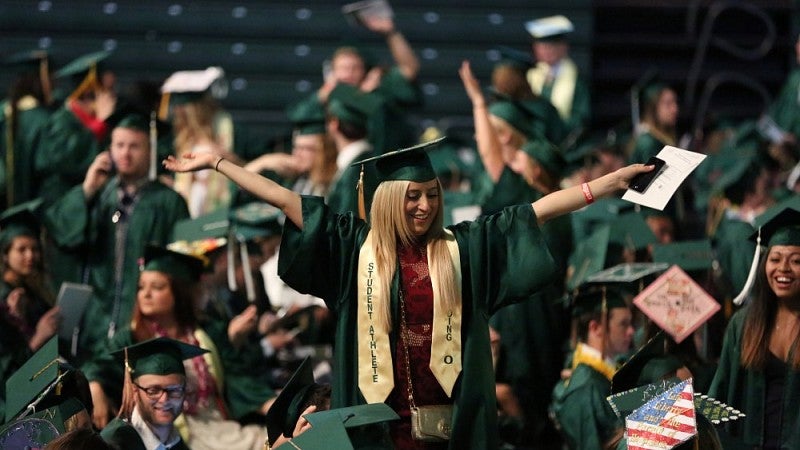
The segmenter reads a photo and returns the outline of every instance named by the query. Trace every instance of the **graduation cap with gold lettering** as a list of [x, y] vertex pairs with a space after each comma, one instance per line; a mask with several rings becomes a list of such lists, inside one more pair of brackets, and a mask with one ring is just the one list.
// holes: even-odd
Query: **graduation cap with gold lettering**
[[100, 63], [112, 55], [110, 51], [99, 51], [80, 56], [64, 66], [55, 73], [56, 78], [72, 77], [77, 86], [69, 96], [70, 100], [76, 99], [88, 91], [95, 90], [101, 88], [101, 82], [99, 77]]

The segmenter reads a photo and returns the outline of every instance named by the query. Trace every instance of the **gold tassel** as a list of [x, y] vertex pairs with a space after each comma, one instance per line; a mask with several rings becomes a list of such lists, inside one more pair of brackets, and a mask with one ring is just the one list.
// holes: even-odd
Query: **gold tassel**
[[122, 399], [117, 417], [125, 420], [129, 420], [132, 414], [135, 404], [135, 399], [133, 391], [134, 387], [131, 376], [131, 369], [128, 357], [128, 349], [125, 347], [124, 352], [125, 365], [124, 370], [123, 393]]
[[161, 100], [159, 105], [158, 114], [158, 118], [163, 121], [166, 121], [168, 117], [170, 93], [166, 92], [162, 93]]
[[364, 165], [362, 164], [356, 188], [358, 195], [358, 212], [359, 216], [362, 220], [366, 220], [366, 211], [364, 195]]
[[91, 66], [87, 75], [78, 87], [69, 95], [68, 100], [73, 101], [77, 99], [87, 91], [91, 89], [95, 89], [99, 86], [99, 82], [97, 78], [96, 63], [93, 63]]

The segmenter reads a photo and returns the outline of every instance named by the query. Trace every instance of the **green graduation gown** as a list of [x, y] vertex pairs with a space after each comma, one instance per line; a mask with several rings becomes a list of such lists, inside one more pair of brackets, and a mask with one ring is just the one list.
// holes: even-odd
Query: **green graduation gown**
[[790, 74], [783, 86], [778, 96], [769, 109], [769, 114], [773, 119], [783, 130], [791, 133], [795, 136], [800, 136], [800, 69], [795, 68]]
[[49, 205], [74, 186], [82, 182], [88, 168], [96, 156], [105, 147], [95, 137], [65, 105], [53, 113], [44, 129], [39, 147], [36, 152], [35, 169], [39, 178], [40, 188], [40, 195], [44, 200]]
[[724, 275], [731, 284], [732, 291], [734, 296], [740, 292], [744, 286], [750, 270], [755, 250], [755, 243], [748, 238], [755, 230], [752, 225], [737, 218], [730, 214], [726, 213], [721, 220], [714, 234], [713, 239], [718, 261]]
[[[348, 212], [352, 212], [358, 215], [358, 193], [356, 188], [358, 183], [361, 171], [361, 166], [348, 166], [332, 184], [326, 201], [330, 208], [336, 213], [343, 214]], [[364, 168], [364, 188], [365, 210], [368, 215], [377, 183], [374, 169], [370, 170], [372, 163], [368, 163]], [[372, 151], [365, 151], [360, 154], [353, 160], [354, 162], [376, 156]]]
[[[550, 280], [554, 272], [552, 258], [538, 228], [536, 217], [530, 204], [506, 208], [496, 215], [484, 216], [473, 222], [463, 222], [448, 228], [454, 233], [459, 248], [462, 277], [462, 371], [453, 389], [454, 413], [449, 449], [497, 448], [496, 423], [496, 401], [487, 323], [489, 316], [502, 306], [527, 299]], [[351, 214], [336, 215], [317, 197], [302, 197], [303, 230], [289, 222], [285, 224], [279, 260], [279, 274], [293, 289], [323, 298], [337, 317], [331, 408], [355, 405], [366, 403], [358, 388], [357, 325], [357, 271], [359, 250], [369, 231], [368, 225]], [[398, 280], [396, 275], [392, 281], [391, 305], [394, 331], [399, 329]], [[390, 334], [392, 354], [396, 354], [396, 335]]]
[[117, 253], [115, 249], [115, 234], [117, 225], [112, 222], [112, 217], [118, 209], [118, 178], [110, 180], [94, 198], [87, 200], [80, 185], [70, 190], [46, 211], [45, 223], [59, 251], [74, 262], [72, 266], [60, 269], [60, 281], [86, 282], [94, 288], [93, 297], [88, 303], [83, 320], [84, 325], [81, 331], [81, 350], [91, 352], [93, 347], [105, 340], [112, 323], [115, 330], [129, 323], [137, 289], [139, 270], [139, 259], [143, 256], [146, 245], [166, 246], [171, 240], [173, 227], [176, 222], [189, 217], [188, 209], [183, 198], [173, 190], [159, 182], [148, 182], [140, 188], [128, 222], [128, 230], [122, 250], [123, 272], [121, 285], [116, 286], [114, 270]]
[[[763, 372], [743, 368], [740, 363], [744, 322], [747, 317], [748, 307], [736, 312], [732, 317], [727, 327], [717, 371], [707, 395], [741, 411], [747, 416], [727, 425], [720, 435], [726, 442], [725, 449], [756, 448], [761, 445], [764, 431], [765, 393], [765, 378]], [[781, 449], [800, 449], [800, 375], [800, 371], [788, 369], [784, 379], [783, 402], [781, 414]]]
[[[13, 206], [36, 198], [39, 191], [38, 178], [34, 173], [36, 152], [40, 142], [42, 133], [50, 116], [50, 111], [45, 107], [39, 104], [31, 97], [26, 98], [31, 99], [26, 102], [24, 97], [18, 104], [17, 117], [17, 127], [12, 134], [13, 140], [12, 149], [7, 148], [7, 140], [10, 123], [10, 110], [5, 103], [0, 106], [5, 113], [7, 109], [8, 114], [0, 114], [0, 130], [2, 130], [2, 138], [0, 142], [3, 158], [1, 162], [4, 168], [5, 183], [13, 183], [13, 186], [6, 186], [6, 190], [11, 189], [13, 197], [9, 205], [8, 196], [4, 195], [0, 200], [1, 204], [7, 207]], [[9, 159], [9, 151], [13, 152], [13, 167], [8, 167]]]
[[569, 379], [558, 383], [553, 392], [552, 410], [571, 450], [594, 450], [601, 449], [623, 425], [605, 398], [611, 393], [611, 385], [609, 380], [602, 374], [587, 364], [578, 364], [573, 371]]
[[[101, 432], [100, 434], [104, 441], [117, 446], [121, 450], [147, 450], [143, 442], [141, 437], [133, 426], [127, 422], [119, 418], [114, 418]], [[181, 438], [174, 446], [170, 447], [170, 450], [190, 450]]]

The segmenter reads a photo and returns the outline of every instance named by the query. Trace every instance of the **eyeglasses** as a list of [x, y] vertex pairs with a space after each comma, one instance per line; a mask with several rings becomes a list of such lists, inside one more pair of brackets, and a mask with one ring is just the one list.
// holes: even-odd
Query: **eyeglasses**
[[162, 394], [166, 392], [168, 398], [173, 399], [179, 399], [183, 397], [185, 392], [185, 385], [170, 387], [162, 387], [158, 386], [144, 387], [134, 382], [132, 382], [134, 386], [143, 391], [149, 399], [154, 400], [161, 398]]

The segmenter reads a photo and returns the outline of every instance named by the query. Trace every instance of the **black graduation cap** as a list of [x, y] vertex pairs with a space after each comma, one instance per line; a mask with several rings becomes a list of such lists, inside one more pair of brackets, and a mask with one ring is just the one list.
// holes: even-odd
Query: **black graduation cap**
[[296, 423], [302, 412], [300, 408], [303, 404], [307, 393], [309, 393], [311, 388], [316, 385], [313, 374], [311, 360], [307, 357], [301, 363], [268, 410], [265, 418], [269, 442], [271, 446], [280, 435], [291, 437]]
[[670, 376], [674, 376], [674, 372], [685, 365], [675, 356], [670, 354], [667, 349], [667, 340], [665, 331], [661, 330], [646, 343], [616, 372], [612, 379], [612, 394], [629, 390], [647, 384], [657, 382]]

